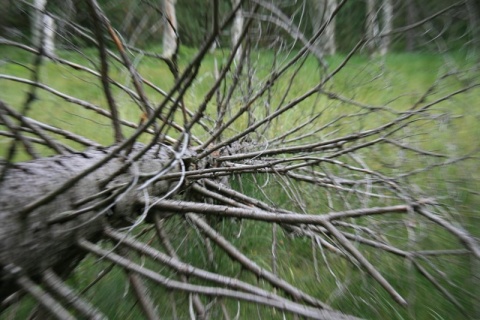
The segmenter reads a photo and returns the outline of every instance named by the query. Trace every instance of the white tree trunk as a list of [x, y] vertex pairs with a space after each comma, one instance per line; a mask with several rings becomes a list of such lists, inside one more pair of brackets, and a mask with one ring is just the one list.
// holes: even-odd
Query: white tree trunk
[[393, 17], [393, 5], [392, 0], [383, 0], [382, 12], [383, 14], [383, 28], [381, 41], [380, 46], [380, 53], [382, 56], [387, 54], [389, 50], [391, 42], [391, 37], [390, 32], [392, 31]]
[[32, 28], [32, 42], [35, 47], [39, 47], [43, 46], [44, 53], [51, 56], [55, 55], [54, 54], [55, 48], [54, 40], [55, 36], [55, 22], [53, 18], [43, 13], [46, 7], [47, 0], [34, 0], [34, 8]]
[[44, 10], [46, 6], [47, 0], [35, 0], [33, 4], [34, 6], [33, 18], [32, 27], [32, 42], [35, 47], [39, 47], [41, 45], [41, 41], [42, 35], [44, 28], [44, 17], [43, 10]]
[[178, 43], [178, 32], [176, 14], [175, 10], [175, 6], [176, 0], [163, 0], [164, 21], [163, 40], [163, 57], [167, 59], [172, 59], [176, 55]]
[[[231, 30], [231, 34], [232, 48], [234, 48], [237, 44], [240, 39], [241, 34], [243, 29], [244, 21], [244, 16], [241, 8], [240, 8], [236, 11], [235, 15]], [[243, 49], [241, 44], [235, 54], [235, 61], [239, 62], [241, 55]], [[232, 0], [232, 5], [233, 7], [237, 6], [240, 2], [242, 0]]]
[[55, 21], [51, 16], [45, 15], [44, 16], [44, 50], [47, 55], [52, 56], [54, 55], [55, 49], [55, 44], [54, 40], [55, 36]]

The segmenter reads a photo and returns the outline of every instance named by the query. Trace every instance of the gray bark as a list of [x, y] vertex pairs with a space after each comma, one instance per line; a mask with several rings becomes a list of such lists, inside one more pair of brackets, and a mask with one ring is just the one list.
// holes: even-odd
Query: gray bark
[[[91, 149], [81, 153], [44, 158], [13, 165], [7, 169], [5, 177], [0, 187], [0, 264], [0, 301], [16, 290], [11, 285], [18, 272], [33, 277], [50, 268], [61, 274], [70, 271], [68, 265], [82, 257], [76, 246], [77, 240], [81, 238], [96, 240], [105, 223], [118, 224], [128, 220], [134, 220], [143, 209], [136, 201], [145, 194], [160, 196], [169, 190], [170, 182], [162, 181], [154, 182], [143, 190], [138, 190], [137, 181], [139, 175], [154, 174], [163, 169], [170, 160], [171, 155], [165, 147], [158, 152], [158, 147], [152, 148], [131, 167], [102, 187], [102, 183], [126, 164], [126, 157], [116, 156], [105, 165], [85, 177], [72, 187], [59, 193], [52, 201], [37, 208], [24, 216], [20, 215], [22, 208], [54, 190], [76, 175], [104, 158], [113, 148]], [[141, 150], [142, 144], [135, 144], [129, 158]], [[74, 212], [82, 208], [86, 211], [71, 218]], [[119, 188], [129, 185], [133, 187], [121, 192]], [[107, 201], [103, 201], [117, 191], [118, 195]], [[98, 194], [99, 196], [89, 201], [81, 201]], [[95, 204], [99, 204], [98, 208], [87, 210]], [[179, 170], [174, 165], [170, 172]]]
[[313, 33], [316, 34], [321, 28], [324, 23], [328, 21], [328, 24], [323, 32], [323, 33], [315, 43], [318, 51], [323, 53], [326, 55], [332, 55], [336, 53], [335, 34], [335, 18], [330, 19], [337, 5], [337, 0], [311, 0], [312, 7], [311, 14], [310, 14], [312, 22], [313, 29]]
[[[406, 0], [407, 12], [406, 18], [407, 22], [407, 25], [411, 25], [415, 23], [417, 19], [416, 18], [416, 9], [413, 0]], [[411, 51], [415, 50], [416, 38], [416, 30], [415, 28], [411, 28], [406, 31], [406, 51]]]
[[376, 44], [378, 33], [378, 24], [376, 14], [376, 0], [367, 0], [366, 24], [366, 35], [367, 41], [366, 45], [370, 54], [374, 53], [376, 48]]
[[372, 55], [379, 54], [383, 56], [388, 53], [391, 41], [391, 37], [390, 32], [392, 31], [393, 17], [393, 5], [392, 0], [382, 0], [380, 6], [378, 0], [367, 0], [366, 23], [366, 35], [367, 41], [366, 45], [371, 56]]

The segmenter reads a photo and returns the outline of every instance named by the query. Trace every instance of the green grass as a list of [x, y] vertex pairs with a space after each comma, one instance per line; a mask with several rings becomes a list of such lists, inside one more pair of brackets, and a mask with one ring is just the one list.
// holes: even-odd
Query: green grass
[[[279, 264], [278, 274], [302, 289], [344, 311], [370, 319], [458, 319], [465, 317], [441, 296], [413, 267], [400, 258], [376, 252], [363, 246], [358, 245], [401, 294], [415, 302], [407, 309], [399, 308], [382, 289], [362, 271], [352, 266], [350, 262], [325, 250], [324, 256], [317, 250], [317, 267], [312, 261], [311, 239], [292, 237], [278, 229], [278, 261], [287, 260], [289, 264]], [[370, 60], [363, 56], [354, 57], [326, 86], [328, 91], [342, 92], [346, 97], [375, 106], [388, 106], [400, 112], [412, 107], [439, 76], [456, 68], [467, 70], [471, 63], [459, 53], [453, 55], [448, 70], [442, 56], [424, 53], [394, 53], [383, 59]], [[478, 149], [480, 109], [478, 105], [480, 94], [477, 89], [437, 105], [418, 121], [415, 132], [403, 131], [396, 134], [417, 147], [439, 153], [449, 151], [459, 156]], [[474, 235], [480, 236], [479, 194], [471, 191], [480, 189], [480, 169], [476, 158], [451, 167], [441, 167], [408, 178], [410, 182], [433, 194], [440, 195], [444, 202], [458, 209], [456, 218]], [[38, 89], [37, 98], [27, 115], [40, 121], [69, 130], [105, 145], [113, 143], [113, 135], [109, 120]], [[271, 249], [272, 225], [248, 221], [231, 222], [220, 219], [215, 222], [215, 227], [248, 256], [266, 269], [272, 269]], [[219, 249], [215, 247], [215, 265], [209, 263], [205, 247], [182, 219], [175, 218], [168, 221], [169, 230], [173, 236], [180, 230], [190, 230], [185, 234], [173, 238], [174, 244], [183, 259], [199, 266], [256, 283], [256, 279], [236, 265]], [[42, 64], [42, 82], [57, 90], [107, 109], [100, 82], [95, 77], [52, 62]], [[317, 121], [300, 132], [325, 124], [341, 115], [356, 112], [351, 106], [320, 96], [312, 96], [274, 122], [265, 138], [271, 138], [305, 120], [312, 114], [323, 113]], [[104, 279], [94, 292], [87, 292], [87, 298], [100, 302], [98, 307], [113, 319], [137, 319], [138, 309], [125, 283], [125, 276], [116, 269]], [[253, 117], [259, 118], [264, 115], [266, 101], [274, 108], [279, 106], [285, 93], [287, 102], [313, 87], [325, 75], [315, 59], [307, 58], [297, 75], [292, 69], [272, 89], [271, 101], [260, 100], [253, 108]], [[475, 311], [474, 299], [463, 291], [476, 292], [470, 276], [474, 262], [462, 256], [448, 256], [437, 261], [448, 278], [459, 286], [454, 290], [471, 315]], [[395, 148], [384, 144], [369, 150], [366, 160], [371, 168], [393, 173], [396, 165], [412, 169], [430, 162], [408, 151], [401, 156]], [[269, 186], [264, 196], [257, 191], [266, 181], [266, 177], [258, 175], [232, 179], [233, 186], [247, 194], [289, 209], [297, 209], [282, 187], [281, 182], [269, 177]], [[185, 105], [194, 112], [203, 100], [205, 93], [214, 81], [213, 65], [215, 57], [219, 64], [225, 63], [226, 53], [219, 51], [203, 60], [198, 77], [185, 97]], [[393, 118], [391, 113], [380, 111], [346, 119], [322, 132], [325, 137], [373, 128]], [[173, 86], [173, 78], [164, 63], [145, 57], [139, 62], [138, 70], [147, 79], [167, 92]], [[31, 57], [16, 50], [0, 48], [1, 56], [23, 62], [24, 66], [8, 63], [0, 65], [0, 73], [30, 79]], [[0, 79], [0, 99], [18, 109], [22, 108], [29, 86]], [[427, 99], [427, 103], [475, 79], [474, 70], [447, 77], [436, 85], [434, 92]], [[396, 219], [387, 222], [366, 219], [364, 224], [378, 223], [377, 228], [384, 230], [384, 236], [401, 248], [408, 249], [406, 228], [395, 224]], [[90, 258], [83, 262], [77, 275], [70, 281], [73, 286], [82, 288], [109, 264]], [[457, 244], [450, 234], [420, 219], [416, 222], [427, 224], [429, 237], [421, 239], [421, 246], [433, 249]], [[141, 113], [128, 95], [114, 88], [115, 97], [123, 118], [138, 123]], [[326, 195], [317, 193], [300, 184], [297, 189], [310, 193], [305, 205], [308, 211], [314, 213], [330, 211]], [[159, 301], [175, 299], [179, 318], [188, 317], [188, 296], [181, 294], [173, 294], [155, 287], [155, 298]], [[267, 79], [273, 59], [272, 51], [261, 51], [253, 62], [258, 70], [254, 84], [260, 84]], [[129, 75], [113, 62], [110, 77], [132, 88]], [[179, 62], [181, 70], [195, 53], [194, 49], [181, 49]], [[246, 116], [238, 119], [226, 135], [231, 135], [248, 126]], [[88, 61], [75, 53], [59, 51], [59, 56], [79, 63]], [[257, 316], [257, 308], [242, 302], [242, 315]], [[164, 97], [150, 89], [145, 89], [154, 105], [161, 103]], [[334, 70], [345, 58], [339, 55], [329, 58], [330, 70]], [[213, 99], [206, 113], [211, 119], [216, 117], [216, 103]], [[3, 157], [9, 145], [9, 139], [0, 138], [0, 150]], [[263, 307], [264, 317], [279, 318], [283, 316]], [[232, 113], [243, 104], [239, 96], [231, 104]], [[171, 312], [171, 304], [165, 304], [159, 313], [166, 316]], [[210, 135], [197, 127], [194, 133], [203, 139]], [[237, 307], [237, 302], [225, 301], [233, 314]], [[333, 198], [333, 205], [342, 208], [342, 198]], [[27, 160], [26, 154], [18, 152], [15, 161]], [[277, 62], [281, 67], [289, 57], [280, 55]], [[77, 144], [59, 139], [80, 149]], [[287, 81], [295, 76], [292, 87]], [[17, 320], [24, 316], [22, 311], [17, 314]], [[92, 49], [85, 54], [94, 57]], [[124, 128], [127, 135], [134, 130]], [[48, 150], [42, 149], [45, 155], [50, 155]], [[28, 299], [24, 305], [32, 305]], [[215, 308], [214, 314], [222, 312]]]

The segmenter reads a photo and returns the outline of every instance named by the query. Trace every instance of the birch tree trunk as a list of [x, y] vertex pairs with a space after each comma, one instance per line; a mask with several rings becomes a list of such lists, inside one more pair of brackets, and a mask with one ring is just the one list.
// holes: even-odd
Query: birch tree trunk
[[[242, 9], [241, 5], [240, 7], [235, 13], [231, 30], [231, 48], [235, 48], [240, 40], [240, 39], [244, 24], [244, 18], [242, 10]], [[242, 53], [243, 47], [240, 43], [235, 54], [235, 60], [237, 63], [241, 60], [240, 59]], [[232, 6], [235, 7], [239, 5], [241, 1], [242, 0], [232, 0]]]
[[392, 30], [393, 20], [393, 4], [392, 0], [383, 0], [382, 3], [383, 26], [382, 31], [382, 36], [380, 40], [380, 55], [384, 56], [387, 54], [390, 48], [391, 40], [392, 36], [389, 34]]
[[164, 59], [173, 60], [178, 50], [178, 34], [177, 21], [175, 9], [176, 0], [163, 0], [162, 4], [163, 6], [164, 19], [163, 40], [163, 55]]
[[334, 10], [337, 6], [337, 0], [326, 0], [326, 21], [328, 21], [327, 28], [326, 26], [325, 33], [326, 44], [325, 46], [326, 54], [330, 55], [334, 55], [336, 52], [335, 33], [336, 35], [335, 17], [333, 14]]
[[54, 40], [55, 36], [55, 23], [54, 19], [50, 16], [44, 13], [47, 4], [47, 0], [34, 0], [34, 10], [32, 28], [32, 42], [35, 47], [42, 47], [45, 53], [50, 56], [54, 55], [55, 48], [55, 44]]

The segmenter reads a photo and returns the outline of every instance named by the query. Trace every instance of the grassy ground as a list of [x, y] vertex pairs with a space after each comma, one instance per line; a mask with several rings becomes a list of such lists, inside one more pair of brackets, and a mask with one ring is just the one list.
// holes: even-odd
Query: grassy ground
[[[312, 249], [310, 240], [289, 237], [278, 230], [278, 260], [291, 259], [291, 263], [280, 266], [278, 273], [299, 287], [341, 309], [369, 319], [460, 319], [465, 317], [447, 301], [407, 263], [402, 259], [373, 252], [368, 253], [381, 271], [414, 305], [406, 309], [396, 306], [382, 289], [360, 270], [351, 267], [350, 263], [327, 252], [318, 257], [318, 264], [312, 263]], [[328, 90], [344, 93], [347, 97], [375, 106], [388, 106], [397, 110], [405, 110], [411, 107], [441, 75], [456, 68], [465, 68], [470, 62], [457, 52], [447, 62], [443, 56], [425, 53], [394, 53], [383, 59], [369, 59], [363, 56], [355, 57], [327, 86]], [[404, 133], [415, 137], [416, 145], [433, 152], [446, 152], [461, 155], [475, 150], [478, 146], [474, 137], [480, 136], [480, 106], [480, 94], [478, 89], [437, 105], [426, 116], [425, 123], [415, 127], [417, 131]], [[440, 167], [426, 174], [419, 174], [411, 178], [411, 182], [432, 193], [445, 198], [446, 204], [457, 207], [457, 217], [470, 232], [480, 237], [479, 194], [474, 192], [480, 188], [480, 172], [477, 159], [450, 167]], [[37, 98], [27, 116], [71, 131], [103, 144], [111, 144], [113, 136], [109, 120], [38, 89]], [[81, 71], [76, 71], [57, 63], [47, 62], [43, 65], [41, 81], [59, 91], [106, 108], [106, 104], [99, 81], [94, 77]], [[95, 292], [87, 293], [88, 297], [100, 302], [100, 308], [112, 319], [137, 319], [138, 310], [124, 283], [124, 274], [112, 270]], [[218, 221], [218, 228], [225, 234], [243, 233], [236, 246], [262, 266], [270, 270], [272, 263], [270, 258], [272, 233], [271, 227], [261, 223], [246, 222], [229, 224]], [[477, 290], [469, 275], [475, 263], [462, 256], [450, 256], [437, 261], [454, 284], [458, 286], [454, 294], [462, 299], [469, 315], [474, 315]], [[299, 73], [291, 71], [285, 79], [295, 78], [292, 86], [285, 80], [274, 87], [270, 104], [277, 107], [286, 91], [286, 102], [316, 84], [323, 75], [316, 60], [308, 58]], [[311, 115], [322, 111], [321, 123], [325, 123], [341, 114], [352, 111], [346, 106], [321, 97], [307, 101], [286, 115], [299, 123]], [[203, 62], [198, 78], [185, 97], [186, 106], [193, 110], [200, 104], [206, 91], [214, 81], [213, 67], [215, 56], [220, 64], [225, 58], [224, 53], [218, 51]], [[164, 64], [145, 56], [138, 64], [139, 73], [166, 91], [173, 85], [173, 78]], [[395, 165], [401, 158], [403, 167], [417, 168], [420, 160], [411, 154], [399, 155], [379, 147], [370, 154], [371, 158], [367, 160], [372, 167], [388, 164]], [[17, 108], [21, 108], [30, 86], [0, 79], [0, 99]], [[0, 73], [30, 78], [29, 69], [31, 58], [16, 51], [0, 49], [1, 55], [26, 64], [0, 64]], [[438, 83], [428, 101], [432, 101], [455, 88], [465, 85], [474, 74], [466, 72], [450, 76]], [[185, 260], [196, 261], [203, 266], [205, 259], [203, 247], [189, 247], [196, 239], [196, 234], [187, 234], [176, 243]], [[83, 272], [71, 280], [73, 286], [83, 287], [109, 264], [87, 259], [81, 267]], [[385, 113], [373, 113], [364, 118], [354, 117], [348, 128], [332, 127], [331, 131], [336, 131], [372, 128], [392, 116]], [[123, 118], [136, 123], [140, 117], [140, 113], [127, 94], [116, 89], [115, 96]], [[272, 51], [260, 52], [252, 63], [256, 63], [259, 71], [256, 79], [259, 83], [266, 78], [273, 60]], [[216, 255], [216, 269], [230, 275], [252, 278], [231, 264], [226, 255], [218, 251]], [[235, 187], [258, 197], [257, 184], [263, 184], [251, 176], [232, 182]], [[177, 300], [179, 317], [188, 316], [187, 296], [174, 296], [170, 293], [158, 292], [158, 299]], [[430, 242], [432, 250], [438, 244], [455, 244], [451, 237], [440, 229], [429, 232], [436, 236], [418, 241]], [[288, 207], [290, 200], [273, 181], [273, 186], [265, 196], [281, 206]], [[401, 248], [408, 237], [392, 224], [385, 227], [385, 236], [398, 241]], [[130, 85], [129, 75], [113, 64], [111, 77], [126, 85]], [[324, 195], [313, 194], [310, 205], [318, 211], [327, 210]], [[270, 138], [288, 129], [293, 123], [279, 120], [269, 132]], [[59, 56], [94, 67], [86, 58], [69, 52], [59, 52]], [[185, 49], [180, 54], [180, 66], [184, 67], [194, 51]], [[232, 132], [243, 129], [248, 123], [244, 116], [234, 123]], [[330, 71], [340, 64], [344, 57], [340, 55], [329, 58]], [[157, 104], [164, 98], [157, 92], [147, 89], [151, 101]], [[242, 314], [256, 315], [256, 308], [242, 304]], [[8, 139], [0, 138], [0, 150], [3, 157], [8, 145]], [[173, 219], [170, 223], [171, 231], [181, 227], [182, 221]], [[281, 318], [280, 314], [265, 309], [265, 317]], [[206, 112], [215, 117], [215, 100]], [[195, 132], [201, 139], [208, 137], [208, 133], [199, 130]], [[171, 307], [168, 303], [159, 314], [169, 314]], [[278, 66], [286, 63], [287, 56], [281, 56], [277, 62]], [[16, 162], [27, 158], [20, 151], [16, 156]], [[259, 117], [264, 112], [259, 105], [254, 114]], [[242, 100], [234, 100], [232, 108], [240, 107]], [[237, 304], [229, 301], [232, 310], [236, 310]], [[305, 117], [298, 117], [299, 108]], [[16, 318], [24, 317], [20, 311]]]

